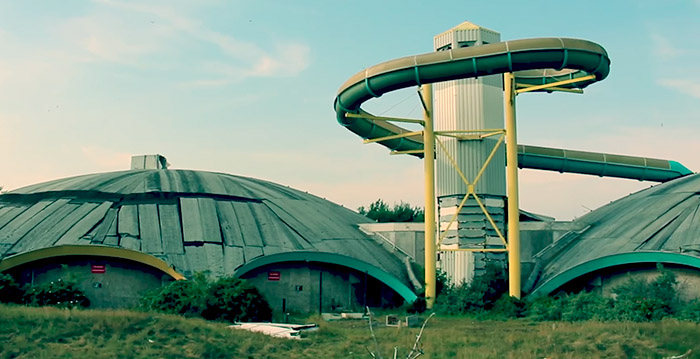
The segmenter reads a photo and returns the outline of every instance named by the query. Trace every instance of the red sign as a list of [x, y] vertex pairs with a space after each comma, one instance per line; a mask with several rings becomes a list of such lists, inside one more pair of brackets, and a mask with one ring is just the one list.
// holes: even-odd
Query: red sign
[[269, 272], [268, 273], [268, 280], [271, 281], [279, 281], [281, 277], [281, 276], [280, 272], [276, 271], [271, 271]]
[[106, 269], [106, 266], [104, 265], [92, 265], [91, 268], [91, 272], [94, 273], [105, 273]]

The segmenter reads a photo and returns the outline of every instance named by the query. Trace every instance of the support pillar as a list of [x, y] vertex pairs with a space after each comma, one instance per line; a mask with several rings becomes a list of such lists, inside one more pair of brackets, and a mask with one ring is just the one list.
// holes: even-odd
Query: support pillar
[[507, 167], [506, 171], [508, 204], [507, 212], [508, 218], [507, 244], [508, 254], [509, 282], [509, 295], [516, 298], [521, 298], [520, 234], [519, 225], [519, 208], [517, 142], [516, 130], [515, 101], [516, 94], [515, 89], [515, 82], [513, 73], [504, 73], [503, 77], [504, 81], [504, 92], [506, 136], [506, 153]]
[[436, 242], [435, 238], [436, 232], [435, 216], [436, 212], [435, 197], [435, 171], [434, 167], [435, 161], [435, 140], [433, 123], [432, 118], [432, 84], [422, 85], [422, 98], [424, 106], [424, 167], [425, 189], [424, 191], [425, 199], [425, 289], [426, 305], [428, 309], [432, 308], [434, 304], [436, 295]]

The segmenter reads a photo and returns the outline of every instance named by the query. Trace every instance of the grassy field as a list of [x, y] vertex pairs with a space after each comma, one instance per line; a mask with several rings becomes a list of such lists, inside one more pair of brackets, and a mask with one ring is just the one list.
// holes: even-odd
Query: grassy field
[[[157, 314], [123, 311], [66, 310], [51, 308], [32, 308], [0, 305], [0, 358], [282, 358], [286, 359], [301, 358], [370, 358], [366, 348], [374, 345], [365, 321], [322, 322], [317, 316], [306, 320], [320, 324], [320, 330], [309, 333], [305, 340], [299, 341], [272, 338], [257, 334], [231, 330], [224, 324]], [[700, 358], [700, 328], [697, 324], [672, 321], [654, 323], [598, 322], [571, 323], [533, 322], [521, 320], [501, 321], [479, 321], [468, 318], [435, 317], [429, 322], [423, 336], [424, 358], [662, 358], [685, 353], [689, 348], [693, 351], [688, 358]], [[376, 325], [374, 330], [384, 358], [391, 358], [394, 346], [399, 347], [399, 358], [403, 358], [412, 346], [419, 328], [389, 328]]]

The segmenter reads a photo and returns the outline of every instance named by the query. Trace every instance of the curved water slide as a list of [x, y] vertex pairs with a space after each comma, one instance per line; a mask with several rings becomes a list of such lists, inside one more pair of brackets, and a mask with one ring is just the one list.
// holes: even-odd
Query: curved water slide
[[[604, 79], [609, 74], [610, 61], [606, 51], [598, 44], [584, 40], [563, 38], [538, 38], [511, 41], [428, 53], [391, 60], [368, 68], [354, 75], [340, 87], [334, 103], [338, 123], [365, 139], [387, 137], [411, 131], [386, 121], [373, 119], [371, 114], [361, 109], [363, 103], [391, 91], [431, 83], [512, 72], [518, 85], [528, 87], [557, 83], [568, 80], [573, 82], [556, 87], [568, 89], [582, 89], [593, 83]], [[521, 145], [518, 150], [518, 167], [662, 182], [693, 173], [675, 161]], [[414, 151], [423, 149], [423, 138], [419, 135], [378, 141], [384, 146], [394, 151]], [[350, 118], [347, 114], [355, 114]]]

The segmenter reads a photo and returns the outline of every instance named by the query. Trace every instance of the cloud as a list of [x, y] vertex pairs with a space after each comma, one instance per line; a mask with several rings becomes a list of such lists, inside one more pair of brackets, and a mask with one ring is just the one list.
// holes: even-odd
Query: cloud
[[700, 80], [676, 79], [662, 79], [657, 81], [661, 85], [693, 97], [700, 99]]
[[[191, 38], [213, 46], [225, 57], [223, 61], [209, 60], [205, 67], [211, 75], [207, 78], [189, 82], [190, 85], [203, 86], [216, 86], [223, 85], [250, 77], [296, 76], [309, 66], [309, 46], [302, 43], [288, 41], [283, 44], [272, 45], [273, 51], [264, 48], [252, 42], [242, 41], [233, 36], [214, 31], [206, 27], [194, 19], [182, 16], [170, 6], [162, 7], [108, 0], [96, 0], [99, 4], [147, 16], [155, 25], [172, 28], [171, 39]], [[103, 50], [103, 45], [99, 41], [94, 44], [99, 50]]]
[[670, 39], [657, 33], [653, 33], [650, 35], [652, 46], [652, 53], [658, 57], [663, 60], [670, 60], [681, 56], [687, 53], [688, 51], [684, 49], [679, 48], [673, 45]]

